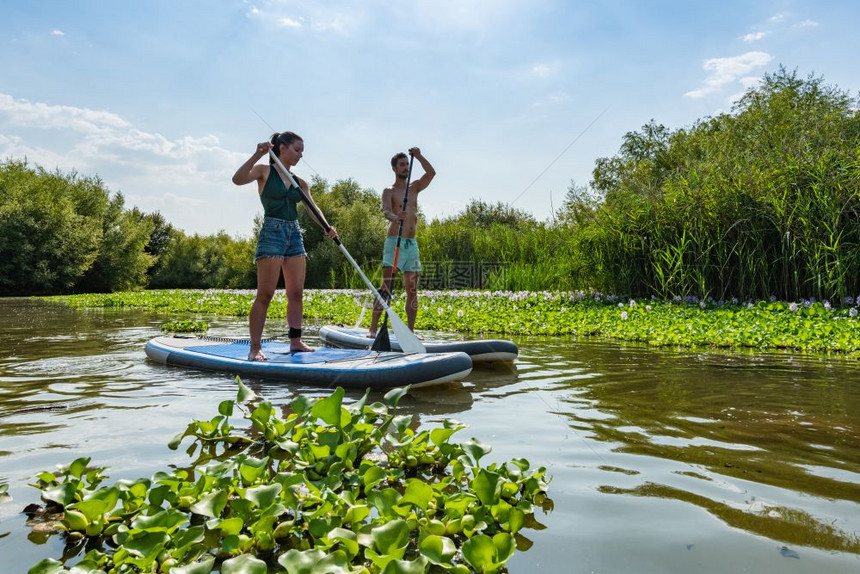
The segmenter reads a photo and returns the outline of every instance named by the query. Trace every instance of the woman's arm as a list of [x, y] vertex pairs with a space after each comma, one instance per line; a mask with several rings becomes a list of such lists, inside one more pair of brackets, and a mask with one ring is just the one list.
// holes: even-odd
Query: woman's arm
[[263, 142], [258, 144], [254, 153], [236, 172], [232, 178], [234, 185], [244, 185], [251, 182], [261, 180], [267, 172], [266, 165], [256, 165], [261, 158], [266, 155], [273, 146], [270, 142]]

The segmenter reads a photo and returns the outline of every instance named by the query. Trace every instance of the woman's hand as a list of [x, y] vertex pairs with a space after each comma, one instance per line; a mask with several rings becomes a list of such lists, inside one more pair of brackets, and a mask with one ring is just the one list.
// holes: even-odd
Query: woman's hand
[[268, 155], [269, 150], [273, 149], [274, 146], [268, 141], [262, 142], [257, 145], [256, 154], [260, 156]]
[[326, 232], [326, 236], [331, 239], [334, 239], [338, 237], [337, 231], [334, 227], [330, 227], [328, 231]]

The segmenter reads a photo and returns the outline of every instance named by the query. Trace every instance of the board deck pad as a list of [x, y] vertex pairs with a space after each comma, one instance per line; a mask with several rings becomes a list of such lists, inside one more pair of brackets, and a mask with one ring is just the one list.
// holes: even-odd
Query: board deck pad
[[[312, 352], [291, 352], [288, 343], [264, 342], [261, 347], [267, 358], [266, 362], [280, 363], [311, 364], [357, 359], [368, 357], [372, 352], [363, 350], [349, 350], [341, 349], [333, 353], [331, 348], [321, 347]], [[215, 356], [241, 360], [248, 360], [247, 356], [250, 348], [249, 341], [237, 341], [230, 343], [226, 343], [218, 345], [205, 345], [193, 347], [186, 347], [186, 350]]]

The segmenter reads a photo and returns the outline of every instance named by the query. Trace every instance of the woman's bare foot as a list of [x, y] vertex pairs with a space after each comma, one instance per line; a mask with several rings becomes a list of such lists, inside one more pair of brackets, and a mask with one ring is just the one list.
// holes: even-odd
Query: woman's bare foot
[[291, 340], [290, 352], [294, 353], [301, 352], [313, 352], [315, 349], [312, 348], [303, 343], [300, 339]]
[[268, 359], [263, 353], [261, 349], [252, 349], [248, 355], [248, 360], [255, 361], [264, 361]]
[[370, 332], [370, 330], [366, 336], [368, 338], [375, 339], [377, 333], [375, 332]]

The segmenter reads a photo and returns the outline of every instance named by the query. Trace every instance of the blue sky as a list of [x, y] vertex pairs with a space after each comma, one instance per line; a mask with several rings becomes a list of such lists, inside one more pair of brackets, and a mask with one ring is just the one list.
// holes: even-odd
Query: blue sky
[[418, 145], [439, 173], [421, 199], [423, 212], [430, 218], [456, 214], [474, 198], [493, 203], [500, 200], [546, 221], [560, 205], [571, 183], [588, 184], [596, 158], [615, 155], [625, 133], [654, 119], [672, 129], [689, 126], [703, 117], [730, 110], [734, 98], [781, 64], [805, 77], [812, 73], [855, 95], [860, 89], [860, 7], [855, 0], [808, 2], [795, 1], [465, 0], [394, 2], [371, 0], [241, 0], [112, 2], [61, 0], [34, 2], [0, 0], [0, 158], [26, 158], [32, 164], [101, 177], [111, 191], [124, 193], [127, 205], [160, 212], [175, 226], [189, 233], [248, 235], [260, 206], [253, 186], [235, 187], [229, 180], [235, 170], [272, 131], [256, 114], [277, 130], [296, 130], [305, 139], [305, 160], [295, 171], [306, 179], [315, 173], [332, 182], [349, 177], [378, 192], [394, 181], [388, 161], [394, 153]]

